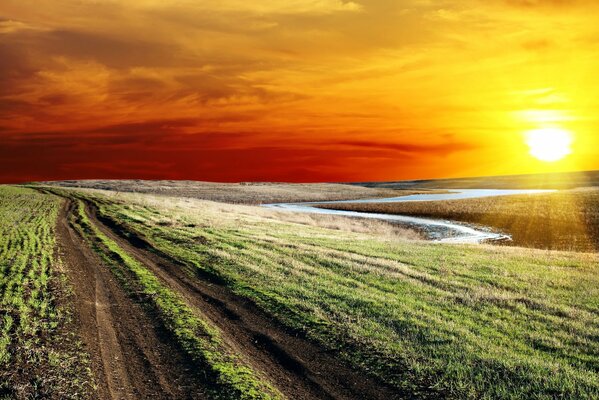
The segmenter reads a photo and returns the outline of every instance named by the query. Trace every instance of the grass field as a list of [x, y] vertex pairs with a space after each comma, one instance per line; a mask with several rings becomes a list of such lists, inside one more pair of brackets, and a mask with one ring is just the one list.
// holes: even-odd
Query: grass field
[[130, 192], [179, 197], [185, 197], [229, 203], [252, 204], [310, 201], [322, 201], [400, 196], [398, 193], [408, 194], [422, 192], [420, 191], [403, 191], [381, 188], [369, 188], [342, 184], [326, 183], [304, 184], [272, 183], [220, 183], [189, 181], [155, 181], [133, 180], [82, 180], [80, 181], [58, 181], [49, 183], [55, 186], [106, 190], [121, 192]]
[[[336, 219], [312, 220], [317, 217], [290, 215], [258, 207], [155, 195], [35, 186], [37, 190], [20, 187], [0, 187], [2, 319], [0, 345], [0, 398], [141, 398], [138, 392], [113, 387], [108, 395], [98, 395], [98, 369], [133, 380], [136, 375], [115, 369], [113, 362], [136, 363], [137, 351], [154, 360], [138, 342], [156, 329], [160, 339], [150, 347], [170, 345], [162, 356], [189, 359], [191, 369], [177, 370], [175, 385], [200, 385], [201, 399], [353, 398], [546, 399], [591, 399], [599, 397], [599, 257], [595, 254], [490, 246], [437, 244], [395, 235], [399, 232]], [[71, 227], [74, 240], [90, 250], [86, 259], [97, 276], [81, 275], [79, 284], [113, 291], [101, 308], [92, 323], [91, 337], [108, 335], [94, 327], [104, 307], [115, 307], [112, 323], [119, 333], [114, 339], [128, 358], [120, 361], [109, 355], [103, 364], [78, 340], [79, 325], [72, 314], [78, 301], [71, 290], [63, 270], [76, 265], [63, 263], [56, 219]], [[557, 197], [539, 205], [563, 211], [565, 220], [573, 208], [558, 208], [567, 198]], [[358, 392], [349, 393], [345, 384], [331, 388], [331, 382], [359, 382]], [[149, 321], [148, 327], [121, 326], [119, 322]], [[150, 382], [145, 371], [134, 382], [142, 388]], [[165, 389], [157, 398], [184, 398]], [[527, 209], [514, 198], [508, 207]], [[139, 336], [118, 337], [140, 328]], [[116, 286], [100, 279], [104, 275], [114, 278]], [[131, 300], [119, 300], [119, 289]], [[596, 192], [583, 192], [592, 202]]]
[[599, 325], [598, 260], [596, 255], [482, 246], [441, 245], [410, 241], [392, 241], [365, 234], [334, 231], [267, 218], [261, 213], [251, 214], [251, 208], [200, 201], [127, 194], [110, 195], [87, 194], [96, 198], [100, 214], [123, 225], [164, 253], [188, 266], [200, 276], [207, 274], [222, 280], [237, 293], [250, 299], [288, 326], [318, 342], [365, 373], [374, 375], [411, 398], [443, 397], [452, 398], [596, 398], [599, 394]]
[[68, 304], [69, 291], [61, 270], [61, 263], [58, 258], [54, 228], [61, 201], [57, 197], [40, 194], [30, 189], [0, 186], [0, 398], [83, 398], [91, 389], [89, 372], [85, 354], [81, 348], [76, 332], [71, 331], [72, 324], [70, 310], [63, 305]]
[[474, 177], [464, 178], [422, 180], [356, 183], [355, 185], [377, 189], [407, 189], [412, 190], [435, 189], [547, 189], [572, 189], [599, 186], [599, 171], [582, 171], [578, 172], [572, 172], [537, 174]]
[[524, 195], [436, 202], [374, 203], [360, 203], [324, 204], [319, 207], [355, 211], [381, 213], [409, 215], [469, 222], [495, 228], [512, 236], [512, 245], [549, 249], [580, 251], [596, 251], [599, 247], [599, 189], [593, 188], [584, 190], [570, 190], [547, 194]]

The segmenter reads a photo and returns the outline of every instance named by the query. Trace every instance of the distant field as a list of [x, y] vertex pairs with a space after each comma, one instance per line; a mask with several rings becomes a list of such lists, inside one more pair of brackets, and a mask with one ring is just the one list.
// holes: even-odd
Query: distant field
[[[109, 190], [120, 192], [130, 192], [154, 194], [177, 197], [185, 197], [229, 203], [258, 204], [265, 203], [339, 200], [399, 196], [398, 191], [391, 189], [381, 189], [331, 183], [303, 184], [269, 183], [216, 183], [192, 181], [154, 181], [132, 180], [85, 180], [81, 181], [58, 181], [49, 183], [57, 186], [87, 188]], [[406, 191], [402, 194], [409, 194], [414, 192]]]
[[287, 327], [310, 338], [367, 375], [373, 375], [395, 388], [397, 397], [420, 398], [596, 398], [599, 394], [599, 325], [598, 260], [595, 255], [481, 246], [442, 245], [408, 241], [390, 241], [364, 234], [343, 232], [301, 225], [269, 218], [260, 211], [253, 215], [252, 208], [198, 201], [132, 194], [80, 194], [98, 207], [98, 216], [114, 225], [134, 243], [141, 241], [180, 263], [197, 279], [208, 277], [224, 283], [238, 295], [248, 298]]
[[596, 251], [599, 247], [599, 189], [590, 189], [586, 190], [575, 190], [546, 194], [523, 195], [436, 202], [375, 203], [359, 203], [325, 204], [318, 207], [366, 212], [398, 214], [463, 221], [492, 227], [512, 235], [513, 245], [538, 248], [583, 251]]
[[445, 179], [400, 181], [355, 183], [354, 185], [373, 188], [384, 189], [409, 189], [413, 190], [424, 189], [543, 189], [569, 189], [599, 186], [599, 171], [586, 171], [580, 172], [541, 174], [497, 176]]

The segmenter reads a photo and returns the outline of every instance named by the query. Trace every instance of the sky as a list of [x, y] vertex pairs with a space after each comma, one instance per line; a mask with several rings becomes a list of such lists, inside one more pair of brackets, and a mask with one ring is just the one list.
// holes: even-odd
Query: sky
[[[596, 0], [217, 0], [1, 0], [0, 5], [0, 182], [92, 178], [185, 179], [220, 181], [284, 181], [293, 182], [394, 180], [599, 169], [599, 50], [599, 25], [596, 20], [599, 4]], [[572, 136], [572, 153], [563, 160], [548, 163], [531, 157], [526, 140], [527, 131], [560, 128]]]

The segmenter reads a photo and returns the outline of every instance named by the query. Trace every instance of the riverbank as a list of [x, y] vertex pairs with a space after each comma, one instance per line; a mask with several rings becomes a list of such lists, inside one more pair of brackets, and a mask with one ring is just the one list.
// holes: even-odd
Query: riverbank
[[[548, 190], [490, 190], [470, 189], [468, 190], [454, 190], [445, 192], [421, 193], [389, 198], [372, 198], [356, 200], [342, 200], [323, 202], [283, 203], [268, 204], [264, 206], [281, 211], [317, 214], [325, 214], [355, 218], [372, 219], [380, 220], [404, 225], [416, 230], [426, 239], [440, 242], [463, 243], [507, 242], [511, 241], [511, 235], [481, 224], [471, 224], [442, 219], [407, 215], [399, 215], [402, 213], [384, 212], [373, 211], [385, 204], [393, 204], [421, 202], [436, 204], [452, 200], [457, 200], [528, 194], [533, 195], [552, 192]], [[369, 205], [364, 213], [359, 206]]]
[[562, 191], [551, 193], [494, 197], [433, 202], [349, 202], [317, 205], [322, 208], [377, 215], [397, 215], [436, 219], [449, 219], [491, 228], [511, 235], [510, 245], [545, 249], [592, 252], [599, 250], [599, 189], [594, 189]]

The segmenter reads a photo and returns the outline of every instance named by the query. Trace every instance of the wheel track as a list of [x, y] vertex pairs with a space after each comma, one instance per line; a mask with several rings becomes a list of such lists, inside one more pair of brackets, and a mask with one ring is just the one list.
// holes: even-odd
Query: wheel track
[[182, 351], [172, 345], [166, 332], [137, 304], [124, 292], [109, 269], [103, 264], [69, 223], [68, 216], [73, 210], [73, 201], [66, 200], [60, 212], [57, 227], [57, 238], [61, 258], [66, 265], [65, 269], [74, 293], [74, 314], [82, 341], [91, 357], [91, 364], [97, 388], [93, 398], [103, 400], [156, 399], [206, 399], [206, 384], [198, 372], [193, 372], [191, 362]]
[[343, 400], [366, 399], [390, 399], [408, 398], [378, 381], [350, 368], [328, 351], [306, 339], [296, 332], [292, 332], [275, 321], [250, 301], [234, 294], [224, 285], [189, 275], [184, 266], [155, 249], [143, 238], [114, 221], [99, 215], [96, 206], [88, 201], [86, 205], [86, 211], [91, 222], [158, 277], [164, 284], [181, 295], [189, 306], [220, 329], [224, 339], [231, 349], [242, 356], [252, 367], [266, 378], [290, 399], [338, 399]]

